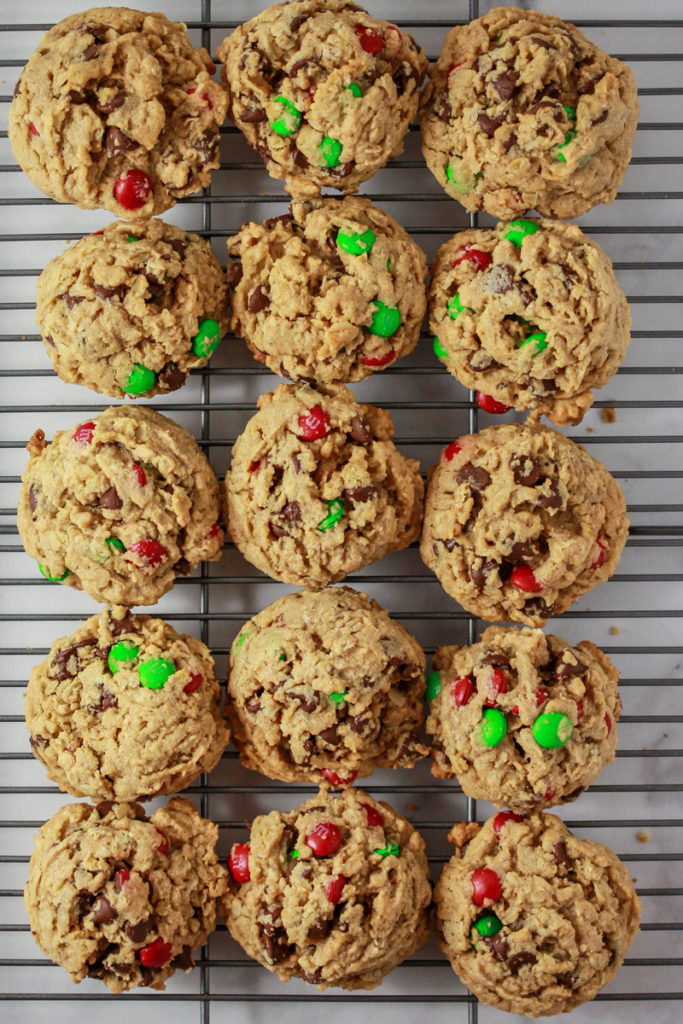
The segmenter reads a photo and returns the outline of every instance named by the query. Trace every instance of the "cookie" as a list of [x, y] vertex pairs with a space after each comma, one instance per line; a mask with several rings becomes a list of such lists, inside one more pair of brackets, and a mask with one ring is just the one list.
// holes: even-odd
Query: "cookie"
[[259, 398], [259, 408], [233, 446], [231, 467], [225, 478], [230, 537], [246, 559], [271, 577], [283, 582], [320, 588], [412, 543], [418, 537], [422, 515], [423, 484], [417, 461], [403, 457], [393, 445], [393, 425], [388, 412], [356, 401], [351, 392], [339, 384], [317, 388], [301, 383], [297, 385], [283, 385]]
[[205, 49], [193, 49], [184, 24], [171, 22], [161, 13], [149, 14], [124, 7], [102, 7], [71, 15], [54, 26], [44, 35], [17, 82], [9, 114], [9, 136], [16, 159], [35, 186], [55, 200], [89, 209], [103, 207], [120, 216], [148, 218], [172, 207], [176, 201], [209, 186], [211, 169], [218, 166], [219, 129], [227, 112], [227, 98], [222, 87], [210, 79], [216, 68]]
[[373, 989], [395, 967], [425, 942], [430, 928], [428, 912], [431, 896], [430, 876], [422, 838], [402, 815], [360, 790], [350, 787], [334, 798], [324, 789], [289, 814], [276, 811], [255, 818], [248, 843], [233, 844], [228, 863], [231, 875], [229, 889], [220, 907], [230, 932], [246, 953], [284, 981], [299, 977], [322, 990], [330, 986], [348, 989]]
[[231, 330], [245, 338], [253, 354], [275, 372], [295, 380], [304, 379], [314, 382], [359, 381], [415, 349], [426, 308], [424, 281], [427, 270], [424, 253], [397, 221], [365, 199], [350, 197], [343, 199], [296, 201], [291, 204], [291, 213], [259, 224], [247, 223], [228, 243], [229, 255], [240, 262], [229, 265], [228, 272], [233, 284]]
[[232, 645], [228, 685], [229, 718], [243, 765], [282, 781], [315, 781], [341, 785], [370, 774], [374, 768], [411, 767], [428, 752], [417, 738], [423, 724], [424, 654], [414, 638], [376, 602], [346, 586], [317, 592], [309, 590], [283, 596], [246, 623]]
[[78, 797], [124, 801], [144, 800], [181, 790], [217, 764], [230, 737], [220, 710], [220, 690], [209, 648], [191, 636], [180, 635], [162, 619], [131, 615], [123, 606], [115, 606], [88, 619], [75, 633], [54, 642], [46, 659], [32, 671], [26, 694], [25, 713], [34, 755], [45, 765], [49, 777], [64, 791]]
[[626, 297], [615, 279], [609, 257], [575, 225], [549, 221], [520, 220], [490, 229], [471, 229], [457, 234], [440, 248], [432, 267], [432, 280], [429, 298], [430, 328], [436, 336], [433, 348], [446, 367], [465, 387], [479, 391], [521, 411], [531, 410], [536, 419], [544, 414], [557, 425], [578, 424], [594, 399], [591, 389], [603, 387], [616, 371], [629, 345], [631, 317]]
[[350, 193], [402, 150], [404, 137], [418, 110], [419, 90], [429, 62], [413, 37], [389, 22], [372, 18], [363, 8], [346, 0], [296, 0], [271, 6], [235, 30], [218, 48], [217, 57], [223, 62], [222, 80], [229, 94], [229, 116], [263, 158], [270, 176], [282, 179], [291, 195], [316, 194], [324, 186]]
[[536, 812], [527, 818], [501, 811], [481, 826], [474, 823], [455, 825], [448, 836], [457, 851], [444, 868], [434, 892], [437, 914], [437, 939], [456, 973], [482, 1003], [531, 1018], [566, 1012], [594, 997], [616, 974], [639, 928], [641, 907], [626, 866], [607, 846], [575, 837], [557, 816]]
[[534, 208], [544, 216], [571, 219], [600, 203], [612, 203], [630, 160], [638, 114], [636, 82], [629, 66], [603, 52], [571, 25], [554, 16], [513, 7], [499, 7], [469, 24], [451, 28], [420, 102], [423, 152], [427, 165], [446, 192], [471, 212], [481, 210], [508, 221]]
[[176, 797], [147, 817], [140, 806], [133, 803], [67, 804], [43, 825], [36, 837], [24, 898], [33, 937], [47, 957], [66, 970], [75, 984], [87, 977], [100, 979], [112, 992], [119, 993], [140, 986], [162, 989], [177, 969], [188, 971], [193, 965], [193, 953], [203, 945], [216, 924], [216, 902], [227, 890], [226, 872], [214, 853], [219, 831], [211, 821], [201, 818], [190, 801]]
[[617, 687], [619, 673], [600, 649], [586, 640], [573, 647], [563, 639], [534, 629], [490, 626], [472, 647], [441, 647], [435, 654], [427, 692], [432, 701], [426, 730], [432, 737], [433, 776], [450, 779], [456, 776], [466, 795], [517, 811], [550, 806], [573, 800], [596, 779], [603, 767], [615, 758], [621, 703]]
[[561, 614], [583, 594], [613, 574], [627, 538], [629, 525], [623, 493], [605, 467], [582, 447], [550, 428], [536, 424], [508, 424], [486, 428], [477, 434], [463, 436], [445, 448], [437, 465], [430, 470], [420, 551], [424, 563], [435, 572], [443, 588], [468, 611], [488, 621], [512, 621], [541, 627], [552, 614]]
[[98, 601], [129, 606], [153, 604], [173, 586], [176, 574], [186, 575], [202, 561], [220, 557], [224, 534], [218, 522], [221, 513], [219, 485], [211, 466], [190, 434], [172, 420], [146, 407], [110, 407], [97, 417], [67, 431], [59, 431], [48, 445], [42, 431], [36, 431], [28, 446], [31, 458], [22, 479], [17, 525], [27, 554], [38, 560], [44, 578], [83, 590]]

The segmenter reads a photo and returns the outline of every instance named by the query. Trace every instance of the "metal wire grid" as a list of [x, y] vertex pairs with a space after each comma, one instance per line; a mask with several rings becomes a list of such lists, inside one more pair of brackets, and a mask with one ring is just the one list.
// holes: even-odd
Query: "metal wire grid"
[[[572, 434], [604, 460], [626, 490], [633, 527], [619, 573], [548, 628], [575, 641], [589, 634], [622, 669], [623, 716], [617, 761], [577, 803], [560, 812], [577, 831], [609, 842], [639, 872], [645, 912], [643, 930], [616, 981], [587, 1009], [575, 1011], [575, 1020], [616, 1020], [614, 1001], [677, 1000], [682, 955], [675, 869], [681, 855], [680, 781], [672, 772], [682, 754], [666, 731], [683, 721], [668, 711], [679, 685], [680, 619], [674, 588], [681, 580], [681, 437], [658, 412], [682, 408], [672, 376], [683, 370], [672, 362], [682, 335], [677, 322], [680, 227], [680, 192], [671, 191], [683, 124], [648, 120], [649, 97], [680, 97], [670, 37], [683, 20], [615, 18], [581, 20], [586, 3], [556, 13], [573, 18], [596, 42], [634, 64], [637, 76], [659, 83], [640, 88], [642, 107], [638, 139], [656, 140], [637, 152], [618, 203], [583, 217], [582, 226], [608, 249], [626, 237], [642, 247], [645, 236], [665, 239], [664, 258], [620, 259], [619, 243], [614, 264], [633, 306], [635, 363], [631, 354], [604, 398], [594, 405], [618, 410], [620, 426], [606, 429], [595, 412]], [[9, 472], [0, 477], [4, 542], [0, 547], [3, 639], [0, 722], [2, 873], [0, 896], [0, 988], [6, 1019], [41, 1020], [48, 1015], [85, 1021], [88, 1002], [98, 1001], [98, 1017], [121, 1010], [121, 998], [144, 1007], [144, 1021], [186, 1019], [190, 1003], [200, 1020], [266, 1020], [274, 1001], [285, 1020], [299, 1018], [298, 1004], [323, 1001], [331, 1019], [359, 1003], [371, 1003], [376, 1020], [395, 1020], [403, 1004], [423, 1003], [450, 1020], [493, 1021], [510, 1018], [479, 1005], [457, 982], [433, 944], [394, 972], [377, 993], [320, 994], [296, 981], [285, 988], [241, 953], [222, 927], [211, 938], [190, 977], [175, 977], [164, 994], [138, 992], [116, 998], [92, 981], [75, 988], [33, 946], [20, 898], [34, 830], [67, 799], [45, 780], [28, 747], [20, 697], [31, 667], [44, 657], [52, 640], [95, 611], [85, 596], [49, 584], [32, 576], [17, 535], [14, 516], [25, 441], [37, 424], [49, 434], [110, 403], [88, 392], [59, 383], [44, 362], [37, 333], [28, 333], [35, 278], [62, 240], [76, 239], [102, 222], [100, 215], [66, 212], [26, 187], [1, 130], [0, 182], [1, 228], [0, 306], [7, 332], [0, 334], [3, 356], [0, 382], [8, 399], [2, 437]], [[425, 334], [415, 355], [356, 389], [359, 395], [392, 410], [400, 447], [429, 464], [448, 440], [487, 421], [469, 395], [433, 363]], [[222, 673], [232, 638], [242, 622], [283, 591], [248, 566], [229, 543], [220, 565], [205, 565], [161, 601], [157, 612], [210, 645]], [[191, 429], [221, 475], [229, 448], [254, 408], [254, 397], [277, 382], [237, 345], [225, 346], [171, 401], [156, 404]], [[413, 550], [390, 557], [349, 580], [381, 601], [416, 634], [429, 654], [443, 642], [475, 642], [484, 625], [448, 601]], [[284, 196], [231, 126], [225, 126], [222, 163], [209, 192], [184, 202], [168, 217], [211, 238], [221, 259], [224, 240], [241, 221], [271, 215]], [[402, 219], [428, 253], [468, 220], [435, 186], [420, 159], [416, 125], [412, 127], [405, 155], [369, 182], [364, 192]], [[220, 825], [222, 850], [245, 834], [242, 817], [298, 803], [313, 787], [274, 784], [242, 769], [230, 749], [217, 770], [189, 790], [202, 812]], [[435, 783], [423, 765], [410, 773], [376, 773], [365, 786], [407, 813], [426, 837], [436, 875], [449, 854], [443, 838], [453, 820], [477, 818], [477, 807], [454, 785]], [[456, 10], [442, 0], [431, 4], [435, 19], [413, 19], [390, 0], [372, 9], [413, 31], [434, 60], [446, 29], [494, 6], [473, 0]], [[187, 21], [194, 37], [213, 53], [220, 38], [254, 11], [232, 7], [235, 21], [212, 17], [212, 0], [170, 0], [166, 12]], [[5, 33], [29, 33], [25, 55], [0, 60], [2, 69], [20, 68], [46, 24], [0, 25]], [[629, 190], [634, 168], [648, 168], [662, 188]], [[603, 639], [609, 621], [636, 642], [618, 646]], [[620, 52], [610, 39], [638, 39], [638, 52]], [[648, 271], [667, 284], [661, 295], [648, 293]], [[652, 847], [637, 846], [636, 831], [653, 830]], [[15, 72], [7, 70], [8, 94], [0, 96], [1, 109], [6, 113]], [[20, 388], [34, 390], [42, 400], [24, 404]], [[639, 305], [649, 305], [652, 322], [643, 328]], [[50, 19], [70, 13], [49, 5]], [[645, 283], [645, 294], [631, 294], [631, 286]]]

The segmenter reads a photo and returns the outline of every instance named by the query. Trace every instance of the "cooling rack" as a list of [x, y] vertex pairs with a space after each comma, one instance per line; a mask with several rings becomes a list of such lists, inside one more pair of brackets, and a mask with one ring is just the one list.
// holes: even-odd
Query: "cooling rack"
[[[559, 812], [578, 834], [609, 843], [628, 864], [643, 902], [643, 927], [616, 979], [594, 1001], [571, 1014], [574, 1024], [680, 1020], [683, 919], [679, 868], [683, 853], [680, 795], [683, 536], [681, 400], [679, 394], [683, 191], [678, 191], [683, 157], [682, 88], [683, 12], [678, 0], [649, 3], [644, 19], [639, 2], [548, 0], [541, 8], [576, 22], [594, 42], [631, 63], [638, 81], [642, 108], [634, 157], [616, 202], [582, 216], [579, 224], [607, 250], [632, 306], [634, 339], [624, 364], [580, 426], [568, 432], [609, 467], [626, 493], [632, 527], [617, 574], [547, 626], [573, 642], [588, 638], [603, 647], [621, 671], [622, 714], [617, 758], [588, 792]], [[370, 993], [319, 992], [297, 980], [286, 986], [245, 956], [222, 927], [212, 935], [191, 975], [175, 975], [164, 994], [141, 990], [116, 998], [94, 980], [74, 987], [62, 970], [50, 964], [31, 939], [21, 894], [35, 830], [68, 798], [58, 792], [30, 753], [21, 697], [31, 668], [44, 657], [51, 643], [97, 609], [86, 595], [46, 583], [24, 553], [16, 531], [15, 510], [27, 439], [37, 426], [51, 436], [110, 403], [55, 378], [33, 324], [35, 283], [41, 268], [69, 242], [109, 221], [109, 214], [56, 205], [37, 192], [17, 167], [7, 139], [7, 113], [15, 79], [43, 30], [81, 5], [71, 0], [1, 0], [0, 31], [0, 359], [1, 421], [0, 532], [0, 992], [3, 1022], [119, 1022], [122, 1012], [145, 1024], [182, 1024], [290, 1022], [325, 1018], [330, 1024], [372, 1016], [375, 1024], [407, 1024], [422, 1012], [437, 1021], [501, 1023], [512, 1017], [480, 1005], [452, 973], [433, 940]], [[400, 448], [427, 467], [451, 438], [493, 422], [435, 360], [425, 332], [414, 355], [353, 389], [359, 397], [391, 409]], [[220, 477], [258, 395], [278, 381], [250, 358], [243, 343], [228, 337], [205, 370], [194, 374], [182, 390], [153, 404], [182, 423], [198, 438]], [[220, 560], [179, 581], [154, 611], [209, 644], [223, 677], [231, 641], [243, 621], [287, 589], [262, 577], [228, 544]], [[222, 129], [221, 163], [209, 192], [179, 204], [166, 218], [208, 237], [223, 262], [226, 238], [243, 222], [285, 211], [284, 193], [231, 125]], [[448, 599], [412, 549], [392, 555], [349, 579], [378, 600], [412, 631], [430, 655], [440, 643], [475, 642], [484, 626]], [[469, 216], [441, 191], [422, 163], [417, 127], [412, 126], [403, 155], [365, 184], [363, 191], [400, 220], [432, 259], [437, 247], [457, 229], [489, 220]], [[376, 772], [364, 785], [410, 817], [426, 839], [434, 876], [450, 853], [445, 835], [453, 821], [487, 817], [490, 807], [465, 799], [457, 785], [434, 780], [424, 764], [409, 772]], [[313, 788], [278, 784], [242, 768], [230, 748], [218, 768], [187, 791], [201, 811], [220, 825], [220, 854], [245, 837], [245, 821], [273, 807], [292, 808]], [[421, 6], [402, 0], [367, 0], [373, 13], [396, 21], [415, 34], [433, 61], [449, 26], [487, 12], [495, 3], [435, 0]], [[248, 0], [163, 0], [137, 5], [187, 22], [193, 39], [213, 52], [226, 33], [256, 12]]]

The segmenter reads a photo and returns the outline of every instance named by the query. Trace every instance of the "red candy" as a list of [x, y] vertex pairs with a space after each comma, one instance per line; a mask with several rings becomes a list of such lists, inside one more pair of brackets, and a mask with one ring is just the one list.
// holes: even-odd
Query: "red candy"
[[164, 832], [157, 828], [156, 830], [162, 840], [160, 844], [157, 848], [157, 851], [164, 855], [168, 854], [169, 850], [169, 842], [167, 837]]
[[219, 523], [214, 523], [211, 527], [209, 533], [209, 537], [216, 537], [222, 534], [222, 529]]
[[340, 901], [342, 892], [346, 882], [346, 878], [342, 875], [335, 875], [328, 882], [325, 889], [326, 895], [329, 901], [336, 906]]
[[519, 707], [516, 705], [510, 709], [511, 714], [519, 715]]
[[341, 843], [341, 832], [337, 825], [331, 822], [319, 822], [306, 837], [306, 843], [317, 857], [325, 857], [334, 853], [339, 847]]
[[524, 565], [519, 565], [512, 572], [510, 578], [511, 583], [518, 589], [527, 593], [539, 593], [543, 588], [536, 578], [531, 567]]
[[543, 687], [538, 687], [535, 693], [536, 707], [540, 707], [549, 697], [549, 692]]
[[115, 874], [114, 878], [115, 888], [117, 892], [120, 892], [124, 884], [128, 882], [130, 878], [130, 870], [121, 867]]
[[203, 675], [194, 673], [190, 673], [190, 681], [183, 689], [183, 693], [189, 694], [197, 690], [203, 681]]
[[75, 442], [83, 445], [92, 443], [93, 434], [95, 429], [95, 424], [93, 421], [89, 421], [78, 426], [74, 431], [72, 437]]
[[385, 42], [384, 37], [379, 33], [363, 26], [356, 26], [355, 31], [358, 37], [363, 50], [373, 55], [378, 54], [384, 48]]
[[351, 784], [357, 776], [357, 772], [352, 772], [350, 776], [345, 778], [339, 775], [330, 769], [324, 768], [326, 769], [322, 769], [322, 775], [333, 785], [338, 786]]
[[329, 431], [330, 419], [329, 415], [320, 405], [310, 408], [307, 413], [300, 415], [298, 420], [300, 432], [297, 436], [302, 440], [313, 441], [325, 437]]
[[608, 736], [611, 731], [612, 727], [612, 720], [609, 714], [605, 714], [604, 718], [607, 728], [607, 732]]
[[169, 961], [172, 949], [171, 943], [164, 942], [160, 936], [151, 943], [143, 948], [139, 951], [141, 963], [146, 967], [151, 968], [161, 968]]
[[545, 801], [550, 801], [554, 799], [556, 794], [557, 793], [553, 790], [549, 790], [545, 793], [544, 798]]
[[135, 475], [138, 483], [140, 487], [144, 487], [147, 483], [147, 478], [146, 474], [144, 470], [141, 466], [137, 464], [133, 464], [132, 468]]
[[373, 367], [377, 367], [386, 365], [394, 359], [396, 355], [395, 350], [391, 349], [386, 355], [379, 357], [365, 357], [362, 359], [362, 363], [367, 366]]
[[127, 171], [117, 179], [114, 188], [114, 194], [117, 201], [127, 210], [136, 210], [145, 205], [152, 191], [152, 182], [146, 173], [137, 169], [132, 169]]
[[491, 707], [495, 706], [496, 702], [496, 698], [499, 694], [503, 694], [507, 692], [507, 681], [503, 672], [499, 668], [494, 668], [492, 672], [489, 688], [490, 696], [486, 701], [486, 706]]
[[251, 462], [248, 468], [250, 472], [258, 472], [260, 468], [261, 464], [261, 460], [257, 460]]
[[448, 78], [452, 72], [455, 69], [466, 64], [466, 60], [462, 60], [455, 63], [449, 66], [446, 72], [446, 77]]
[[451, 685], [450, 692], [456, 707], [460, 707], [466, 705], [469, 701], [474, 691], [474, 686], [470, 677], [458, 677]]
[[518, 822], [524, 820], [524, 815], [509, 811], [501, 811], [496, 814], [493, 820], [493, 829], [498, 836], [503, 826], [510, 820]]
[[500, 899], [502, 892], [502, 886], [501, 881], [496, 872], [488, 868], [482, 868], [474, 871], [471, 876], [471, 880], [473, 888], [473, 900], [476, 905], [481, 906], [488, 900], [494, 902]]
[[39, 137], [40, 133], [32, 122], [30, 122], [29, 126], [31, 133], [35, 136]]
[[152, 539], [146, 539], [134, 542], [129, 546], [128, 551], [139, 556], [144, 565], [150, 567], [156, 567], [167, 557], [167, 549], [157, 541]]
[[452, 268], [466, 260], [476, 263], [480, 271], [486, 270], [492, 264], [492, 257], [490, 253], [482, 250], [474, 249], [467, 245], [459, 250], [459, 254], [452, 260]]
[[606, 550], [605, 546], [601, 542], [600, 537], [596, 538], [596, 543], [599, 549], [599, 554], [593, 563], [588, 567], [592, 570], [600, 566], [604, 563], [606, 555]]
[[384, 818], [376, 808], [371, 805], [363, 802], [361, 805], [366, 812], [367, 818], [367, 822], [369, 826], [378, 826], [383, 827], [384, 823]]
[[492, 396], [484, 394], [480, 390], [477, 394], [477, 403], [482, 410], [491, 414], [503, 414], [510, 410], [511, 407], [495, 400]]
[[584, 714], [583, 703], [581, 699], [576, 699], [577, 711], [577, 721], [581, 720]]
[[234, 880], [240, 884], [250, 880], [249, 858], [250, 852], [250, 845], [246, 843], [244, 844], [234, 844], [231, 849], [228, 859], [228, 868]]
[[452, 461], [455, 455], [459, 454], [462, 449], [461, 445], [458, 441], [454, 441], [446, 447], [443, 453], [443, 458], [447, 461]]

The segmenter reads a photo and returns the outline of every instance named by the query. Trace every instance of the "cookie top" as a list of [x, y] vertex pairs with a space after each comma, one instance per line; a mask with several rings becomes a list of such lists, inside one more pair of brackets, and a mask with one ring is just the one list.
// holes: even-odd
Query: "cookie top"
[[235, 30], [218, 48], [217, 57], [223, 62], [222, 80], [229, 94], [230, 116], [249, 142], [263, 156], [269, 175], [285, 180], [285, 187], [292, 195], [317, 194], [323, 186], [351, 192], [403, 149], [403, 139], [417, 112], [420, 86], [429, 65], [424, 53], [412, 37], [389, 22], [372, 18], [363, 8], [346, 0], [296, 0], [273, 5]]
[[283, 596], [246, 623], [232, 645], [228, 686], [230, 700], [229, 717], [243, 765], [274, 778], [289, 781], [327, 781], [336, 786], [370, 774], [375, 767], [411, 767], [428, 751], [417, 739], [423, 723], [424, 653], [409, 633], [376, 602], [346, 586], [317, 592], [309, 590]]
[[216, 68], [205, 49], [193, 49], [184, 24], [170, 22], [163, 14], [142, 12], [123, 7], [102, 7], [71, 15], [45, 33], [17, 82], [9, 116], [9, 136], [16, 159], [35, 186], [55, 200], [87, 208], [104, 207], [118, 216], [146, 218], [172, 207], [177, 199], [190, 195], [209, 185], [211, 169], [218, 166], [219, 129], [227, 112], [227, 98], [222, 87], [210, 79]]
[[423, 152], [428, 166], [444, 189], [470, 211], [484, 210], [496, 218], [510, 220], [534, 208], [547, 217], [574, 218], [601, 202], [612, 202], [630, 161], [638, 113], [636, 81], [629, 67], [596, 47], [574, 27], [554, 16], [512, 7], [499, 7], [471, 23], [450, 29], [420, 103]]
[[471, 229], [457, 234], [440, 248], [433, 264], [429, 301], [430, 328], [437, 336], [433, 347], [448, 369], [465, 387], [483, 392], [519, 410], [532, 410], [536, 418], [544, 414], [557, 425], [580, 422], [593, 400], [592, 387], [603, 387], [618, 367], [630, 342], [631, 319], [628, 304], [605, 253], [576, 226], [552, 221], [521, 220], [487, 229]]
[[120, 399], [168, 393], [181, 387], [190, 371], [205, 364], [227, 329], [227, 288], [224, 274], [207, 241], [155, 218], [141, 223], [115, 222], [95, 234], [87, 235], [50, 262], [38, 279], [36, 320], [47, 352], [62, 379]]
[[73, 635], [55, 641], [47, 658], [32, 671], [26, 693], [25, 712], [34, 755], [44, 764], [50, 778], [71, 795], [122, 801], [143, 800], [179, 791], [192, 783], [202, 771], [210, 771], [217, 763], [230, 737], [220, 710], [220, 690], [209, 648], [191, 636], [179, 634], [162, 619], [132, 615], [122, 606], [115, 606], [88, 619]]
[[432, 737], [433, 775], [451, 779], [455, 774], [467, 796], [518, 810], [546, 807], [573, 800], [595, 780], [604, 766], [614, 760], [621, 703], [617, 690], [618, 672], [603, 652], [586, 640], [573, 647], [562, 638], [533, 629], [491, 626], [484, 632], [480, 642], [468, 647], [441, 647], [435, 654], [428, 693], [434, 695], [426, 730]]
[[296, 976], [323, 989], [330, 986], [352, 989], [376, 988], [385, 975], [423, 944], [429, 933], [430, 876], [422, 838], [402, 815], [353, 786], [334, 798], [324, 789], [290, 813], [275, 811], [254, 819], [248, 843], [233, 845], [228, 862], [231, 874], [228, 893], [220, 906], [231, 934], [245, 951], [285, 982]]
[[200, 817], [190, 801], [176, 797], [147, 817], [140, 805], [129, 803], [67, 804], [43, 825], [35, 840], [24, 897], [32, 934], [41, 949], [77, 983], [86, 977], [99, 978], [116, 994], [141, 985], [164, 990], [166, 980], [178, 969], [188, 971], [193, 965], [192, 953], [202, 946], [216, 925], [216, 901], [226, 892], [226, 870], [218, 861], [214, 848], [219, 834], [215, 824]]
[[437, 911], [437, 939], [456, 973], [482, 1002], [516, 1014], [536, 1017], [566, 1012], [592, 998], [615, 976], [639, 928], [640, 904], [627, 868], [607, 846], [575, 837], [557, 816], [537, 812], [525, 819], [501, 811], [481, 826], [474, 823], [455, 825], [448, 836], [457, 851], [444, 868], [434, 893]]
[[214, 472], [192, 436], [174, 421], [147, 407], [111, 407], [95, 418], [67, 431], [59, 431], [48, 445], [42, 431], [36, 431], [28, 446], [31, 457], [23, 477], [18, 510], [18, 528], [27, 553], [38, 560], [41, 573], [49, 580], [84, 590], [97, 601], [129, 606], [153, 604], [172, 587], [176, 574], [188, 574], [200, 561], [219, 558], [224, 536], [218, 521], [221, 513], [219, 485]]
[[422, 515], [423, 484], [417, 461], [403, 457], [393, 444], [393, 425], [388, 412], [356, 401], [351, 392], [339, 384], [316, 389], [302, 383], [282, 386], [258, 399], [259, 408], [233, 446], [231, 467], [225, 478], [230, 537], [247, 560], [276, 580], [319, 588], [334, 582], [393, 551], [405, 548], [418, 537]]
[[245, 339], [255, 356], [275, 372], [294, 380], [305, 379], [313, 382], [359, 381], [415, 349], [426, 307], [424, 281], [427, 270], [424, 253], [397, 221], [365, 199], [349, 197], [342, 199], [296, 201], [291, 204], [291, 213], [259, 224], [247, 223], [228, 242], [228, 254], [241, 263], [229, 265], [228, 274], [233, 283], [231, 328]]
[[552, 614], [561, 614], [586, 591], [612, 576], [626, 541], [629, 527], [623, 493], [605, 467], [582, 447], [550, 428], [536, 424], [508, 424], [486, 428], [477, 434], [463, 436], [446, 447], [437, 466], [432, 467], [427, 491], [425, 517], [420, 550], [424, 563], [434, 571], [444, 589], [468, 611], [490, 621], [508, 620], [541, 627]]

